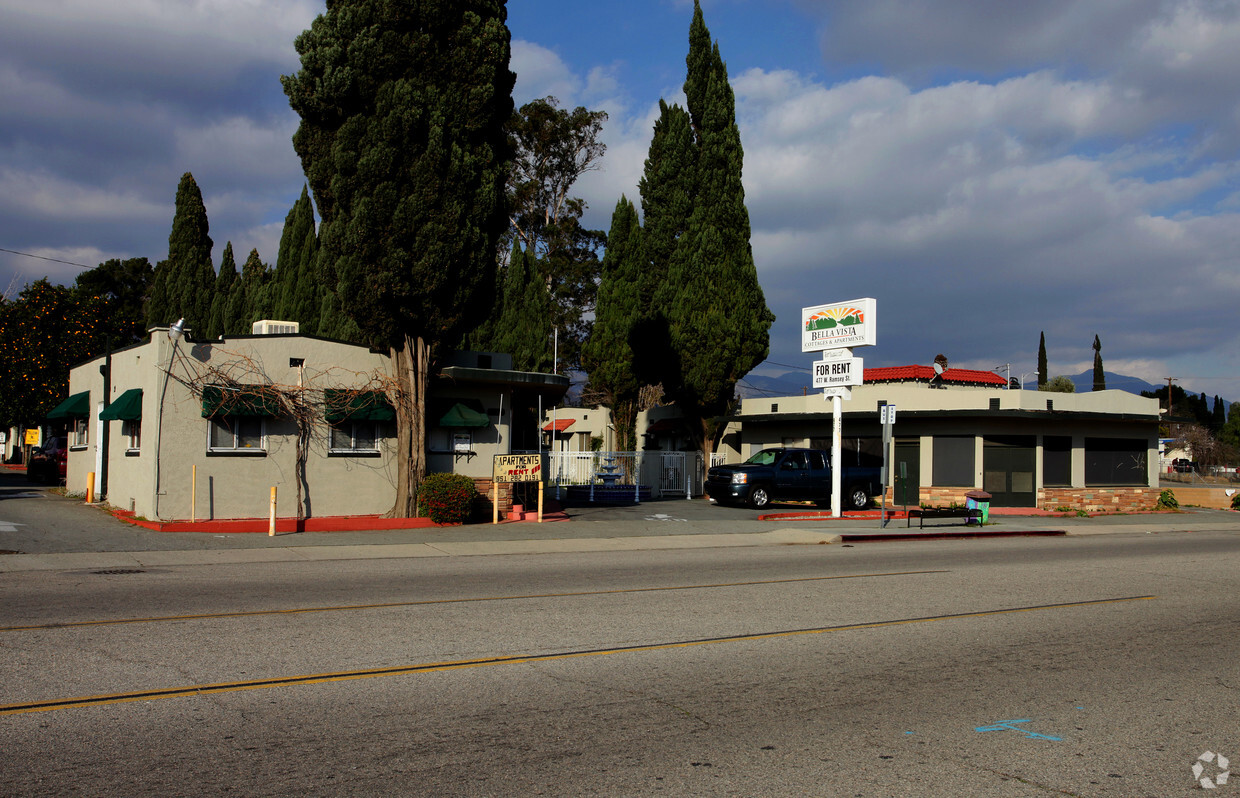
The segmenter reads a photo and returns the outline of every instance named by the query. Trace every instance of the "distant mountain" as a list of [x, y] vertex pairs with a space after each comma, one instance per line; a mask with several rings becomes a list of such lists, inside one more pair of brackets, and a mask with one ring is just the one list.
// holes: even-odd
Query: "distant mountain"
[[737, 384], [737, 394], [744, 399], [757, 398], [768, 396], [783, 396], [800, 395], [806, 391], [811, 390], [812, 376], [808, 367], [803, 371], [790, 371], [778, 376], [772, 376], [749, 375]]
[[[1139, 394], [1144, 391], [1156, 391], [1160, 386], [1135, 377], [1104, 371], [1106, 388], [1126, 391], [1135, 394]], [[1093, 371], [1090, 369], [1076, 375], [1068, 375], [1076, 387], [1077, 392], [1091, 392], [1093, 388]]]
[[[737, 394], [745, 399], [769, 396], [786, 396], [801, 395], [807, 391], [816, 392], [811, 386], [812, 378], [809, 368], [803, 371], [790, 371], [777, 376], [748, 375], [737, 386]], [[1166, 385], [1161, 386], [1136, 377], [1105, 371], [1106, 384], [1107, 388], [1121, 390], [1138, 395], [1144, 391], [1152, 392]], [[1068, 375], [1076, 387], [1077, 392], [1092, 392], [1093, 380], [1093, 373], [1091, 369], [1076, 375]], [[1231, 402], [1224, 399], [1225, 406], [1230, 407]], [[1188, 390], [1189, 394], [1196, 396], [1196, 392]], [[1036, 387], [1031, 381], [1030, 389]]]

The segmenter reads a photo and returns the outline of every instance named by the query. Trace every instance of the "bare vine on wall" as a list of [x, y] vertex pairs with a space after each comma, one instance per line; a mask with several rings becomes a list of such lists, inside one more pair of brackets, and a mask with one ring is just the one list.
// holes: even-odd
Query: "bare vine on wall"
[[380, 370], [362, 372], [336, 366], [326, 369], [313, 369], [300, 365], [296, 367], [297, 381], [293, 383], [276, 382], [257, 359], [247, 354], [210, 344], [196, 344], [188, 357], [176, 349], [166, 371], [170, 378], [183, 386], [203, 407], [204, 418], [263, 416], [286, 420], [295, 427], [296, 499], [298, 520], [307, 518], [310, 506], [307, 461], [312, 448], [326, 449], [330, 446], [331, 420], [353, 417], [373, 418], [382, 405], [397, 408], [406, 402], [398, 382], [390, 375]]

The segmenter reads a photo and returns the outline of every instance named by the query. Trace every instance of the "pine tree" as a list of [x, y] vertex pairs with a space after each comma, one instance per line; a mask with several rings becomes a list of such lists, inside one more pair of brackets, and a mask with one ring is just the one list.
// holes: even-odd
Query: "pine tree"
[[1217, 436], [1224, 427], [1226, 423], [1226, 408], [1224, 403], [1218, 395], [1214, 395], [1210, 429], [1211, 433]]
[[431, 372], [442, 345], [454, 346], [473, 325], [477, 308], [490, 306], [495, 285], [496, 245], [508, 225], [504, 186], [511, 153], [504, 127], [512, 115], [514, 75], [509, 69], [510, 39], [503, 0], [381, 2], [377, 0], [334, 0], [295, 43], [302, 62], [298, 74], [281, 79], [290, 104], [302, 120], [293, 142], [319, 207], [321, 264], [345, 312], [357, 323], [368, 345], [388, 348], [400, 386], [397, 398], [397, 494], [392, 514], [403, 518], [417, 514], [416, 492], [426, 472], [426, 398]]
[[198, 333], [205, 333], [209, 325], [216, 275], [211, 259], [212, 241], [209, 235], [209, 225], [201, 192], [192, 175], [187, 172], [181, 177], [176, 196], [176, 208], [169, 240], [169, 256], [156, 267], [152, 296], [148, 306], [148, 326], [164, 326], [184, 317], [187, 327]]
[[1096, 334], [1093, 346], [1094, 352], [1093, 379], [1093, 386], [1092, 390], [1097, 391], [1105, 390], [1105, 375], [1101, 353], [1101, 346], [1099, 337]]
[[1043, 331], [1040, 336], [1040, 340], [1037, 361], [1037, 380], [1038, 390], [1044, 390], [1048, 379], [1048, 364], [1045, 340], [1045, 334]]
[[226, 327], [227, 323], [228, 309], [238, 278], [231, 240], [226, 244], [222, 257], [220, 269], [215, 284], [211, 305], [210, 320], [206, 332], [206, 337], [214, 339], [228, 332]]
[[640, 285], [647, 263], [643, 245], [643, 234], [635, 206], [623, 195], [613, 212], [606, 253], [603, 259], [594, 325], [583, 349], [582, 363], [589, 376], [589, 388], [611, 409], [617, 449], [623, 451], [636, 451], [635, 427], [638, 395], [641, 383], [634, 368], [633, 336], [643, 314], [640, 298]]

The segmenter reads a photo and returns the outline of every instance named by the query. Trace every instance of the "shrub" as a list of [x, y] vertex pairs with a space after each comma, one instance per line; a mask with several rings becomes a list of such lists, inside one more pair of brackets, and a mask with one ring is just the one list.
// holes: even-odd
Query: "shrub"
[[1175, 497], [1173, 491], [1169, 489], [1164, 489], [1161, 492], [1155, 506], [1156, 509], [1179, 509], [1178, 502]]
[[473, 480], [463, 474], [433, 473], [427, 475], [421, 484], [418, 499], [419, 513], [437, 524], [465, 523], [470, 520], [476, 498], [478, 494]]
[[1231, 505], [1231, 509], [1236, 510], [1240, 510], [1240, 491], [1232, 496]]

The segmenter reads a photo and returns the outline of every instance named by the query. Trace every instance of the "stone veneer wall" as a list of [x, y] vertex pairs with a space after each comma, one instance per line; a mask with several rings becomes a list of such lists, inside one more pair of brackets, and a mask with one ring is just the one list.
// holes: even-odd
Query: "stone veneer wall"
[[1052, 511], [1061, 507], [1092, 512], [1133, 512], [1153, 509], [1161, 492], [1160, 488], [1140, 487], [1090, 487], [1088, 488], [1047, 488], [1039, 492], [1039, 506], [1043, 509]]
[[[1153, 509], [1162, 489], [1145, 487], [1090, 487], [1086, 488], [1047, 488], [1038, 492], [1037, 505], [1040, 509], [1053, 511], [1061, 507], [1092, 512], [1129, 512]], [[966, 494], [975, 488], [961, 487], [937, 487], [921, 486], [918, 504], [937, 506], [964, 505], [967, 499]], [[888, 506], [894, 506], [894, 489], [888, 487]]]

